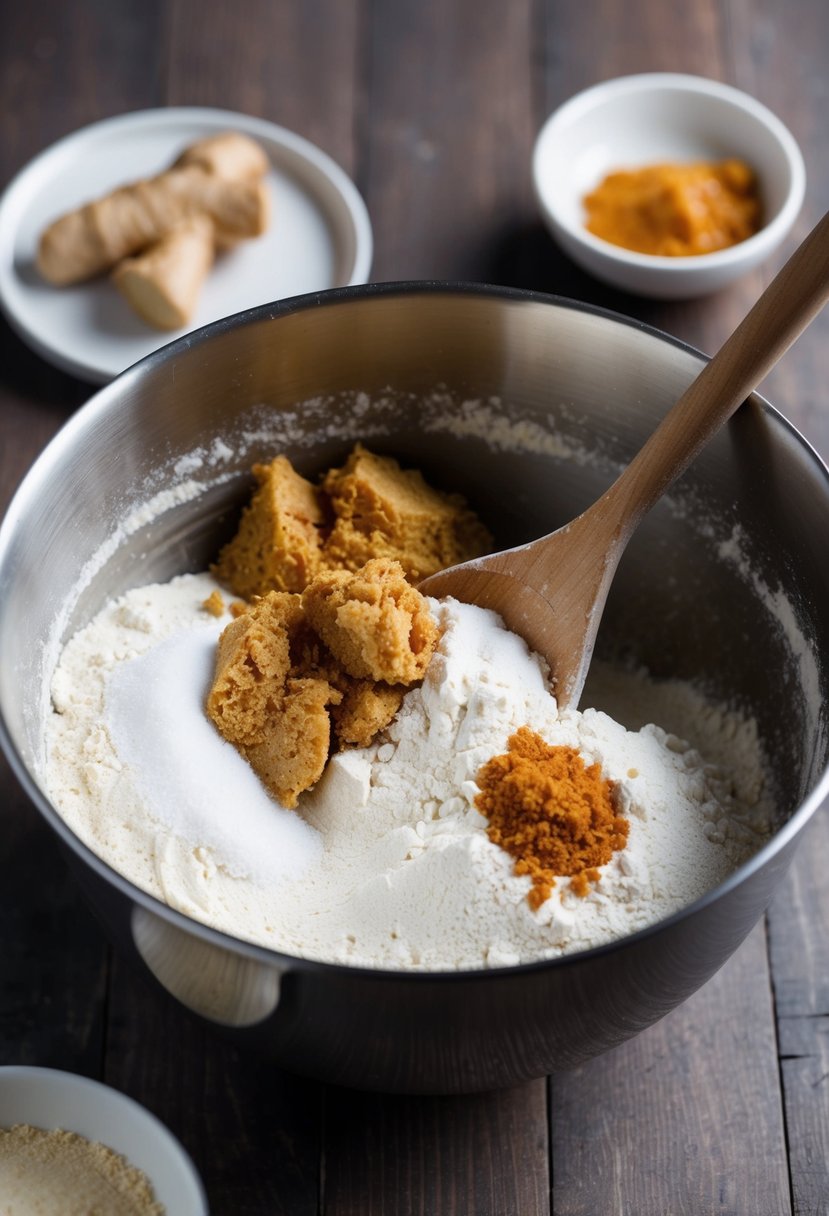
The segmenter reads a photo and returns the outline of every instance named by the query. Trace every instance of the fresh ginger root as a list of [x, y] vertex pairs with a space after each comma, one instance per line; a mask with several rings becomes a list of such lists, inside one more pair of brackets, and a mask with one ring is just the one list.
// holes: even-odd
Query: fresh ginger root
[[184, 326], [195, 308], [202, 285], [214, 260], [214, 225], [206, 215], [194, 215], [180, 224], [140, 255], [122, 260], [113, 271], [113, 281], [137, 314], [158, 329], [173, 330]]
[[269, 161], [260, 145], [253, 140], [236, 132], [226, 132], [198, 141], [191, 145], [178, 157], [173, 167], [178, 168], [195, 165], [216, 176], [231, 180], [260, 180], [268, 170]]
[[162, 329], [178, 328], [188, 321], [217, 248], [230, 248], [240, 240], [261, 235], [269, 222], [269, 196], [263, 180], [269, 162], [258, 143], [239, 133], [227, 132], [201, 140], [186, 149], [168, 172], [120, 188], [55, 220], [41, 235], [37, 257], [38, 271], [52, 284], [62, 286], [82, 282], [115, 267], [114, 281], [142, 318]]
[[[235, 132], [226, 132], [205, 138], [191, 145], [178, 157], [172, 168], [178, 168], [195, 165], [216, 176], [232, 181], [260, 182], [269, 168], [269, 160], [260, 145], [252, 139]], [[214, 225], [215, 250], [223, 252], [234, 248], [245, 236], [236, 235], [228, 227], [220, 228]]]
[[41, 274], [55, 285], [70, 285], [93, 277], [111, 268], [124, 257], [139, 253], [166, 235], [180, 223], [196, 214], [206, 214], [222, 233], [234, 239], [261, 235], [267, 225], [267, 197], [260, 182], [247, 180], [235, 181], [214, 176], [198, 166], [186, 166], [125, 187], [58, 219], [45, 230], [40, 241], [37, 262]]

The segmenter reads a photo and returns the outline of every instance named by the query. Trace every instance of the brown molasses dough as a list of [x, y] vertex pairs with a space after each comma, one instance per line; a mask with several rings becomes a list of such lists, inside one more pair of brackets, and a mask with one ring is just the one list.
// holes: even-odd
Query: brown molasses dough
[[341, 703], [331, 706], [331, 715], [335, 736], [341, 748], [369, 746], [380, 732], [390, 724], [399, 709], [407, 689], [405, 685], [385, 685], [369, 680], [353, 680], [349, 679]]
[[282, 696], [269, 701], [267, 717], [263, 720], [262, 740], [245, 751], [246, 757], [265, 787], [286, 807], [296, 807], [299, 793], [315, 784], [322, 774], [331, 750], [331, 722], [327, 707], [341, 696], [327, 682], [314, 678], [286, 680]]
[[[439, 635], [423, 596], [406, 583], [401, 567], [395, 563], [372, 561], [354, 575], [344, 573], [331, 601], [330, 572], [317, 576], [303, 595], [273, 591], [255, 602], [250, 610], [226, 627], [219, 640], [213, 684], [207, 698], [207, 712], [221, 734], [243, 754], [268, 790], [285, 806], [295, 807], [299, 794], [319, 780], [331, 750], [332, 734], [337, 746], [367, 746], [393, 719], [407, 687], [422, 677]], [[354, 650], [368, 646], [372, 658], [365, 671], [355, 672]], [[318, 624], [334, 639], [336, 653], [319, 630]], [[336, 626], [337, 615], [342, 614], [343, 624]], [[306, 612], [306, 595], [312, 610]]]
[[318, 780], [330, 753], [330, 718], [326, 708], [341, 699], [342, 694], [320, 675], [303, 672], [302, 651], [303, 614], [300, 595], [273, 591], [225, 628], [219, 640], [214, 679], [207, 701], [207, 712], [221, 734], [243, 754], [269, 791], [285, 806], [295, 806], [298, 794]]
[[381, 557], [399, 561], [409, 582], [415, 582], [450, 565], [479, 555], [491, 548], [491, 537], [460, 495], [444, 494], [427, 485], [419, 471], [402, 470], [395, 459], [374, 455], [358, 444], [342, 468], [330, 470], [319, 489], [295, 472], [286, 457], [280, 455], [269, 465], [253, 466], [259, 486], [243, 515], [237, 535], [221, 552], [213, 573], [238, 595], [248, 598], [275, 590], [301, 591], [322, 570], [358, 570], [370, 559]]
[[295, 634], [302, 618], [301, 598], [297, 595], [273, 593], [225, 628], [218, 642], [213, 685], [208, 695], [207, 706], [208, 713], [226, 740], [238, 746], [247, 747], [263, 741], [272, 705], [281, 701], [292, 666], [290, 650], [291, 635]]
[[202, 609], [209, 614], [217, 618], [223, 616], [225, 609], [224, 599], [219, 591], [213, 590], [202, 604]]
[[274, 591], [302, 592], [320, 568], [320, 535], [325, 519], [319, 493], [312, 484], [295, 472], [286, 457], [278, 456], [269, 465], [255, 464], [252, 470], [259, 486], [243, 513], [236, 536], [223, 548], [213, 569], [217, 578], [231, 588], [235, 594], [248, 599]]
[[343, 570], [326, 571], [317, 576], [302, 595], [302, 605], [309, 623], [347, 673], [355, 678], [369, 678], [391, 684], [397, 683], [410, 684], [422, 679], [437, 640], [438, 630], [424, 598], [406, 579], [398, 562], [375, 557], [354, 573]]
[[412, 583], [447, 567], [479, 555], [491, 547], [491, 537], [460, 495], [441, 493], [428, 485], [419, 471], [401, 469], [396, 459], [374, 455], [358, 444], [341, 469], [332, 469], [324, 480], [322, 489], [330, 499], [335, 518], [334, 526], [323, 548], [323, 563], [330, 568], [357, 569], [373, 557], [389, 557], [399, 562]]

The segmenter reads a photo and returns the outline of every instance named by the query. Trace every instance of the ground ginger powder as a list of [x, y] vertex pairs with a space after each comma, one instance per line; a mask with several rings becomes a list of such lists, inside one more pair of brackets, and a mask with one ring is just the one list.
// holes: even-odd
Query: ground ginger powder
[[587, 230], [609, 242], [640, 253], [662, 256], [696, 256], [727, 248], [748, 238], [760, 229], [762, 217], [757, 178], [748, 165], [736, 158], [717, 163], [659, 164], [610, 173], [584, 200]]
[[152, 1186], [144, 1173], [106, 1145], [66, 1130], [47, 1130], [19, 1123], [11, 1128], [0, 1128], [0, 1216], [152, 1216], [164, 1216], [166, 1208], [156, 1200]]
[[514, 874], [531, 876], [532, 884], [527, 900], [535, 911], [550, 897], [557, 876], [570, 876], [573, 893], [583, 896], [589, 892], [589, 883], [599, 880], [598, 867], [611, 860], [613, 853], [626, 846], [629, 826], [627, 820], [616, 812], [614, 783], [603, 777], [598, 762], [587, 766], [576, 748], [550, 745], [525, 725], [509, 738], [508, 753], [491, 758], [479, 771], [476, 779], [480, 790], [474, 805], [489, 821], [488, 838], [515, 858]]

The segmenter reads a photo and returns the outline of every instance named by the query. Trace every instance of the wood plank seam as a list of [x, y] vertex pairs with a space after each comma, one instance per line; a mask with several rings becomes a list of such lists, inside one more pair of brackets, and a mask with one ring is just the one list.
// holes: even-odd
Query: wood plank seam
[[785, 1080], [781, 1050], [780, 1018], [778, 1008], [776, 985], [771, 949], [769, 921], [767, 914], [764, 918], [764, 933], [770, 985], [770, 997], [773, 1013], [775, 1041], [777, 1050], [779, 1091], [789, 1190], [789, 1200], [792, 1213], [796, 1212], [795, 1188], [793, 1174], [787, 1106], [785, 1099]]

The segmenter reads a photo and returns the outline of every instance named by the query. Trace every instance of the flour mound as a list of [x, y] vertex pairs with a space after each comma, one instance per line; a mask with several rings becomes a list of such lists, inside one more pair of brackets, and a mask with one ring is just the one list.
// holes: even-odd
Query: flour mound
[[[450, 601], [430, 601], [442, 635], [421, 687], [407, 692], [396, 718], [375, 743], [333, 756], [316, 788], [300, 797], [296, 812], [285, 812], [259, 789], [235, 785], [247, 765], [206, 720], [203, 705], [210, 674], [208, 653], [223, 625], [201, 607], [216, 585], [208, 575], [186, 575], [164, 586], [136, 589], [109, 606], [68, 644], [54, 677], [47, 780], [51, 796], [73, 830], [126, 877], [191, 916], [233, 935], [300, 956], [376, 967], [439, 970], [514, 964], [596, 946], [650, 925], [700, 897], [764, 843], [771, 823], [756, 727], [722, 708], [714, 709], [687, 685], [673, 684], [664, 704], [680, 709], [696, 746], [652, 723], [632, 732], [598, 709], [559, 712], [547, 688], [541, 663], [491, 612]], [[586, 896], [577, 895], [563, 877], [537, 911], [527, 901], [530, 879], [513, 873], [513, 859], [486, 837], [486, 821], [475, 808], [478, 770], [525, 724], [551, 744], [574, 747], [618, 786], [619, 810], [630, 820], [628, 843], [605, 865]], [[613, 700], [630, 718], [659, 691], [641, 676], [616, 673]], [[153, 679], [162, 663], [179, 672], [164, 725], [152, 727]], [[709, 752], [713, 722], [719, 736], [740, 742], [730, 758]], [[197, 773], [217, 772], [195, 804], [187, 793]], [[171, 782], [181, 801], [168, 797]]]

